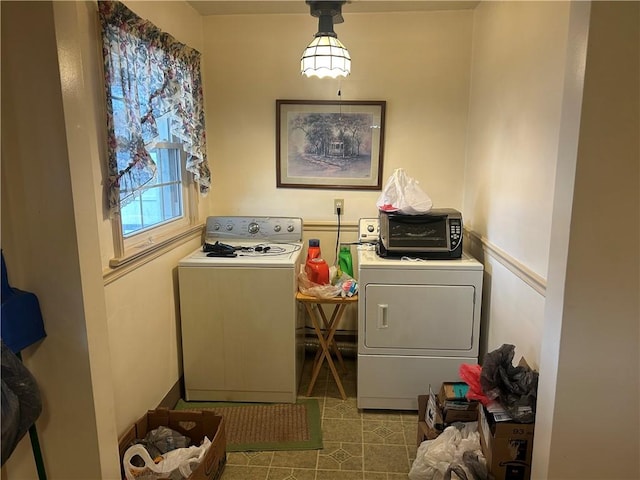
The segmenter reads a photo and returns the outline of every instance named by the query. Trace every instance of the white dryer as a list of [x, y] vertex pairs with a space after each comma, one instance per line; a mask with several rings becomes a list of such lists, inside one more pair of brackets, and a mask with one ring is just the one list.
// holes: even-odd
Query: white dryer
[[208, 217], [204, 246], [181, 260], [178, 265], [184, 378], [187, 401], [295, 402], [304, 359], [304, 317], [295, 300], [302, 236], [302, 222], [300, 218], [276, 217]]
[[[465, 254], [461, 259], [445, 260], [427, 260], [404, 258], [380, 258], [374, 248], [362, 245], [358, 250], [359, 270], [357, 408], [417, 410], [417, 396], [427, 393], [430, 385], [437, 391], [443, 381], [459, 381], [459, 367], [463, 364], [476, 364], [478, 360], [483, 265]], [[361, 230], [371, 232], [371, 224], [376, 222], [370, 219], [368, 224], [361, 221]]]

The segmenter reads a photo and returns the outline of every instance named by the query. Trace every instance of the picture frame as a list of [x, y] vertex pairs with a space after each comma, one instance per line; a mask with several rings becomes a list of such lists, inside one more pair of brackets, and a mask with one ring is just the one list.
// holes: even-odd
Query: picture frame
[[333, 101], [311, 100], [280, 100], [276, 101], [276, 167], [278, 188], [356, 189], [365, 190], [382, 190], [382, 181], [386, 101]]

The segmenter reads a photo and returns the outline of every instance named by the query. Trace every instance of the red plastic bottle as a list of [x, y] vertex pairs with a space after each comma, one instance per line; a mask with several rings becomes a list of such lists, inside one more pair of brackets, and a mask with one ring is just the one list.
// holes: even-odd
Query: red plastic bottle
[[307, 259], [305, 267], [305, 270], [309, 279], [314, 283], [323, 285], [325, 284], [329, 284], [329, 271], [328, 266], [325, 261], [321, 257], [321, 253], [319, 243], [319, 239], [310, 239], [307, 255]]
[[306, 265], [307, 273], [311, 281], [317, 284], [324, 285], [329, 284], [329, 271], [328, 266], [324, 259], [320, 258], [313, 258], [308, 261]]

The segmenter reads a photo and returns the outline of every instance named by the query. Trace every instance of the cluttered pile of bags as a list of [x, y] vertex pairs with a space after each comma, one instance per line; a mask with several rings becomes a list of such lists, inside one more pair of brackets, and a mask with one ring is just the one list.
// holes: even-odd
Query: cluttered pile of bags
[[498, 402], [516, 423], [532, 423], [535, 419], [536, 402], [538, 379], [538, 372], [531, 369], [523, 358], [516, 367], [512, 365], [515, 351], [515, 345], [505, 344], [499, 348], [487, 354], [484, 358], [482, 366], [476, 365], [464, 365], [460, 370], [461, 377], [469, 386], [468, 398], [478, 400], [485, 406]]
[[[535, 419], [538, 373], [530, 368], [523, 359], [516, 367], [512, 364], [516, 347], [509, 344], [505, 344], [486, 355], [482, 365], [462, 365], [460, 369], [460, 377], [469, 386], [465, 397], [471, 401], [479, 401], [479, 421], [467, 422], [457, 422], [450, 424], [435, 438], [423, 441], [418, 448], [417, 454], [409, 474], [410, 480], [438, 480], [442, 479], [485, 480], [501, 477], [495, 465], [514, 463], [519, 468], [529, 474], [531, 445], [525, 445], [524, 452], [515, 451], [519, 458], [499, 459], [498, 442], [490, 438], [496, 430], [495, 425], [496, 420], [489, 411], [503, 411], [503, 421], [524, 424], [533, 424]], [[529, 431], [533, 432], [533, 425], [530, 425]], [[493, 422], [493, 429], [489, 422]]]

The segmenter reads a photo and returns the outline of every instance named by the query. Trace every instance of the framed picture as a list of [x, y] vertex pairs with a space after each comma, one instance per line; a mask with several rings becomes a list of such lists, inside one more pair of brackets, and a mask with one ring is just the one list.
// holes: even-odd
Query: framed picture
[[276, 156], [277, 188], [290, 188], [349, 189], [381, 190], [382, 182], [385, 107], [386, 101], [332, 101], [276, 100]]

